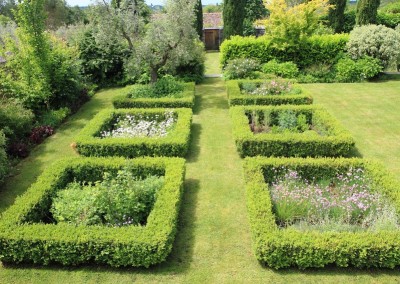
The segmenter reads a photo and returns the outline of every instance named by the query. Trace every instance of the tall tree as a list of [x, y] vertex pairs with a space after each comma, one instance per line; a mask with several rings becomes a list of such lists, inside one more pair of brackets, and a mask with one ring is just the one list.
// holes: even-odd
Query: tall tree
[[268, 11], [265, 7], [263, 0], [248, 0], [246, 1], [245, 10], [245, 16], [243, 26], [243, 34], [246, 36], [255, 34], [255, 30], [254, 25], [255, 21], [264, 18], [268, 15]]
[[361, 25], [376, 24], [377, 22], [377, 11], [380, 5], [380, 0], [360, 0], [357, 4], [356, 15], [356, 25]]
[[245, 15], [245, 6], [246, 0], [224, 0], [223, 14], [224, 30], [224, 35], [225, 39], [229, 39], [231, 36], [238, 35], [243, 35], [243, 23]]
[[344, 24], [345, 20], [345, 16], [344, 14], [347, 2], [347, 0], [329, 0], [329, 4], [333, 6], [328, 10], [328, 16], [329, 26], [337, 33], [339, 33], [343, 31]]
[[201, 0], [197, 0], [196, 7], [195, 5], [196, 16], [196, 20], [195, 27], [200, 39], [202, 39], [203, 35], [203, 13], [202, 4]]
[[12, 10], [16, 8], [16, 4], [15, 0], [0, 0], [0, 15], [7, 16], [5, 17], [13, 18], [14, 16]]
[[166, 68], [173, 69], [182, 64], [189, 62], [192, 58], [198, 46], [199, 39], [193, 24], [195, 20], [195, 7], [197, 0], [167, 0], [165, 8], [166, 13], [152, 20], [144, 37], [140, 42], [136, 50], [136, 55], [133, 61], [140, 67], [136, 70], [143, 70], [143, 66], [146, 66], [151, 76], [151, 82], [156, 82], [161, 71]]

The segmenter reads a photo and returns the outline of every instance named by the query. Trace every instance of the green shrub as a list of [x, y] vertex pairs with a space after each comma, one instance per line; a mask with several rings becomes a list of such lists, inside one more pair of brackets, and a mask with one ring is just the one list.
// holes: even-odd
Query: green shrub
[[177, 121], [173, 129], [169, 132], [167, 136], [154, 138], [150, 137], [124, 138], [105, 138], [101, 139], [97, 136], [103, 131], [109, 131], [112, 123], [119, 117], [123, 115], [157, 115], [161, 116], [165, 115], [165, 109], [107, 109], [100, 112], [80, 133], [76, 139], [77, 150], [81, 155], [88, 156], [118, 156], [127, 157], [150, 156], [177, 156], [184, 157], [188, 151], [190, 136], [190, 129], [192, 117], [192, 111], [189, 109], [176, 109], [172, 110], [177, 117]]
[[400, 24], [400, 13], [390, 13], [378, 11], [377, 18], [377, 24], [383, 25], [389, 28], [393, 28], [392, 29], [396, 28], [396, 26]]
[[284, 78], [295, 78], [297, 75], [299, 71], [296, 64], [292, 62], [287, 62], [279, 63], [279, 62], [275, 60], [271, 60], [262, 66], [262, 70], [264, 73], [271, 74]]
[[396, 62], [400, 52], [399, 45], [400, 47], [400, 34], [394, 30], [381, 25], [367, 25], [365, 26], [356, 27], [350, 34], [350, 38], [347, 47], [348, 54], [354, 59], [362, 58], [368, 56], [378, 59], [381, 65], [385, 68]]
[[256, 77], [255, 72], [256, 71], [260, 68], [259, 64], [256, 60], [245, 58], [237, 58], [229, 61], [228, 62], [223, 71], [224, 73], [224, 77], [229, 80], [235, 79], [254, 78]]
[[379, 74], [382, 70], [382, 66], [380, 64], [379, 60], [368, 56], [357, 60], [353, 60], [349, 58], [344, 58], [339, 60], [339, 61], [336, 65], [336, 81], [349, 83], [350, 82], [360, 82], [374, 77]]
[[323, 63], [332, 64], [336, 63], [345, 51], [346, 44], [348, 40], [348, 34], [336, 34], [334, 35], [315, 35], [308, 38], [297, 46], [292, 46], [278, 47], [267, 37], [242, 37], [236, 36], [224, 41], [221, 46], [221, 64], [224, 66], [231, 60], [239, 58], [251, 58], [263, 63], [267, 62], [274, 59], [280, 62], [285, 62], [290, 61], [296, 64], [300, 69], [310, 65]]
[[5, 177], [8, 172], [9, 168], [7, 156], [5, 149], [6, 139], [4, 134], [2, 130], [0, 130], [0, 184], [2, 183]]
[[135, 176], [128, 166], [118, 172], [116, 176], [109, 173], [104, 173], [103, 180], [87, 185], [76, 182], [70, 183], [66, 189], [61, 190], [53, 200], [52, 206], [50, 210], [54, 218], [57, 223], [66, 222], [78, 225], [99, 225], [116, 226], [137, 225], [144, 224], [156, 200], [156, 194], [164, 184], [164, 177], [150, 176], [142, 179]]
[[247, 91], [254, 91], [256, 86], [264, 82], [260, 80], [240, 80], [238, 81], [229, 81], [226, 83], [229, 102], [230, 106], [239, 105], [271, 105], [292, 104], [297, 105], [308, 104], [312, 104], [313, 100], [311, 96], [295, 86], [294, 89], [299, 91], [299, 93], [296, 92], [291, 94], [262, 96], [258, 95], [252, 95], [241, 93], [247, 89]]
[[32, 111], [25, 109], [22, 104], [15, 100], [9, 99], [0, 99], [0, 129], [2, 129], [4, 133], [7, 138], [7, 145], [11, 145], [18, 142], [26, 137], [31, 130], [32, 129], [34, 116]]
[[[282, 105], [280, 106], [252, 106], [232, 107], [230, 112], [233, 123], [233, 133], [238, 151], [242, 157], [262, 155], [262, 156], [311, 157], [325, 156], [329, 157], [350, 156], [354, 146], [354, 141], [348, 131], [324, 109], [316, 106], [304, 106]], [[260, 117], [268, 116], [272, 126], [278, 124], [277, 119], [280, 113], [291, 110], [295, 113], [297, 118], [300, 115], [304, 115], [315, 130], [315, 131], [306, 131], [302, 133], [296, 133], [290, 131], [254, 134], [249, 124], [251, 121], [248, 116], [255, 113]]]
[[[63, 265], [98, 264], [106, 264], [114, 267], [129, 266], [142, 266], [147, 267], [164, 261], [171, 251], [177, 229], [177, 225], [184, 179], [184, 160], [177, 158], [143, 158], [131, 160], [120, 158], [74, 158], [60, 161], [47, 168], [34, 184], [3, 214], [0, 223], [0, 260], [4, 263], [31, 263], [45, 265], [55, 263]], [[69, 183], [74, 181], [81, 182], [93, 182], [100, 179], [105, 171], [114, 174], [129, 165], [135, 175], [142, 178], [152, 175], [165, 176], [164, 186], [158, 192], [156, 201], [145, 226], [129, 226], [119, 227], [97, 226], [77, 226], [63, 222], [59, 224], [47, 224], [43, 222], [47, 220], [53, 197]]]
[[314, 82], [327, 83], [334, 82], [335, 76], [335, 71], [332, 65], [330, 64], [313, 64], [303, 69], [301, 75], [296, 78], [299, 83], [316, 83]]
[[65, 107], [57, 110], [51, 110], [44, 113], [38, 118], [39, 122], [40, 125], [44, 125], [49, 126], [55, 128], [61, 125], [69, 115], [70, 115], [71, 111], [69, 108]]
[[[133, 86], [132, 89], [128, 93], [117, 96], [113, 101], [114, 107], [117, 108], [158, 108], [162, 107], [169, 108], [179, 108], [183, 107], [187, 108], [191, 108], [194, 106], [195, 90], [195, 83], [183, 83], [184, 89], [179, 93], [175, 93], [175, 95], [164, 96], [159, 98], [157, 97], [146, 97], [149, 93], [153, 91], [151, 86], [147, 85], [138, 85], [141, 87]], [[135, 93], [135, 98], [131, 97], [133, 92]]]
[[304, 178], [311, 180], [335, 176], [338, 173], [344, 173], [351, 168], [363, 168], [373, 182], [374, 187], [394, 204], [398, 212], [400, 212], [400, 195], [398, 189], [400, 185], [398, 181], [386, 171], [382, 165], [359, 159], [330, 159], [268, 158], [258, 157], [256, 158], [247, 158], [245, 164], [245, 174], [248, 210], [251, 228], [253, 248], [256, 256], [259, 261], [275, 269], [284, 268], [295, 266], [303, 269], [311, 267], [322, 267], [332, 265], [343, 267], [354, 266], [360, 268], [378, 267], [383, 268], [393, 268], [400, 265], [400, 237], [398, 231], [358, 232], [334, 232], [302, 231], [291, 229], [281, 229], [277, 226], [276, 218], [273, 213], [269, 185], [278, 176], [274, 169], [289, 168], [298, 172]]

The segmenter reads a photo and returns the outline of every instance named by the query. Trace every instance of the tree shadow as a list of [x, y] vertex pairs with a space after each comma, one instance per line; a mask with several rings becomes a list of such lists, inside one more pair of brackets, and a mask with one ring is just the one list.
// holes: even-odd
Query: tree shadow
[[197, 161], [200, 153], [200, 139], [202, 128], [200, 124], [196, 123], [192, 123], [191, 130], [191, 137], [189, 149], [187, 157], [187, 162], [189, 163], [193, 163]]

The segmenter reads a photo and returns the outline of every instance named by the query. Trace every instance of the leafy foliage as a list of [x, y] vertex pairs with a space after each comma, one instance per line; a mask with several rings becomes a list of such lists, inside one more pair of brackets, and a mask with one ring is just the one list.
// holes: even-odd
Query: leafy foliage
[[271, 74], [284, 78], [295, 78], [299, 72], [298, 68], [296, 64], [292, 62], [286, 62], [280, 63], [276, 60], [275, 59], [266, 63], [262, 66], [262, 70], [264, 73]]
[[38, 126], [40, 127], [35, 127], [32, 131], [30, 136], [29, 139], [32, 143], [39, 144], [43, 142], [45, 138], [46, 138], [54, 134], [54, 129], [50, 126]]
[[339, 82], [343, 82], [347, 83], [354, 82], [360, 82], [364, 80], [369, 79], [374, 77], [382, 71], [382, 67], [380, 64], [379, 60], [368, 56], [355, 60], [348, 58], [340, 59], [336, 66], [336, 80]]
[[271, 15], [268, 19], [259, 21], [266, 27], [266, 33], [272, 40], [276, 46], [281, 46], [281, 50], [288, 46], [295, 46], [309, 37], [317, 30], [320, 24], [320, 17], [328, 12], [329, 7], [328, 0], [313, 0], [291, 7], [288, 6], [285, 0], [273, 0], [266, 6]]
[[128, 167], [118, 171], [116, 176], [109, 173], [104, 173], [103, 180], [97, 182], [93, 185], [83, 185], [77, 182], [70, 183], [66, 189], [60, 191], [57, 196], [53, 200], [51, 211], [56, 223], [65, 222], [77, 225], [101, 225], [114, 226], [137, 225], [144, 224], [156, 200], [156, 194], [160, 189], [164, 183], [164, 179], [156, 176], [151, 176], [144, 179], [138, 179]]
[[377, 22], [377, 11], [380, 5], [380, 0], [360, 0], [357, 2], [356, 17], [356, 24], [360, 26], [365, 25], [372, 24], [376, 24]]
[[394, 30], [381, 25], [368, 25], [357, 27], [350, 33], [350, 38], [347, 47], [348, 54], [354, 59], [361, 58], [365, 56], [369, 56], [378, 59], [381, 65], [385, 68], [391, 64], [396, 62], [400, 52], [399, 45], [400, 47], [400, 33], [398, 33]]
[[259, 64], [256, 60], [244, 58], [237, 58], [239, 59], [235, 59], [228, 61], [228, 62], [224, 69], [224, 77], [227, 79], [234, 79], [255, 78], [256, 76], [255, 71], [259, 70], [260, 68]]
[[8, 172], [9, 168], [7, 156], [5, 149], [6, 142], [6, 138], [2, 130], [0, 130], [0, 184], [2, 183]]
[[243, 34], [244, 36], [255, 35], [255, 30], [254, 25], [256, 21], [257, 20], [262, 19], [268, 15], [269, 13], [264, 4], [262, 0], [247, 0], [245, 6], [245, 15], [243, 23]]
[[224, 33], [225, 40], [231, 37], [235, 35], [243, 35], [243, 23], [245, 15], [246, 0], [224, 0], [223, 11]]

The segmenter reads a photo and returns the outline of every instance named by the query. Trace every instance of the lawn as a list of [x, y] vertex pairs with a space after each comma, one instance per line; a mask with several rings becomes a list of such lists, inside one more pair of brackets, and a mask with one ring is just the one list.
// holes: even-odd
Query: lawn
[[[212, 78], [197, 86], [192, 129], [192, 138], [188, 157], [185, 190], [177, 236], [172, 253], [165, 263], [148, 269], [114, 269], [98, 266], [87, 266], [74, 268], [21, 266], [0, 266], [0, 283], [202, 283], [384, 283], [399, 283], [400, 273], [395, 270], [366, 270], [326, 268], [327, 269], [301, 271], [294, 269], [276, 271], [263, 267], [256, 261], [251, 248], [250, 231], [247, 214], [242, 169], [242, 161], [236, 151], [232, 133], [224, 81], [219, 78]], [[318, 103], [322, 104], [351, 131], [355, 138], [361, 154], [366, 157], [375, 157], [385, 162], [389, 168], [400, 174], [400, 155], [399, 134], [397, 123], [400, 119], [400, 107], [398, 95], [400, 91], [400, 82], [390, 81], [379, 83], [325, 85], [325, 84], [306, 85]], [[116, 88], [100, 92], [63, 126], [57, 133], [34, 151], [30, 157], [21, 163], [15, 176], [10, 178], [0, 194], [0, 207], [1, 211], [13, 203], [16, 196], [22, 194], [43, 170], [47, 166], [62, 157], [76, 155], [70, 145], [76, 135], [100, 109], [111, 106], [112, 99], [120, 92]], [[218, 72], [216, 52], [207, 55], [209, 61], [215, 66], [206, 69], [209, 74]]]

